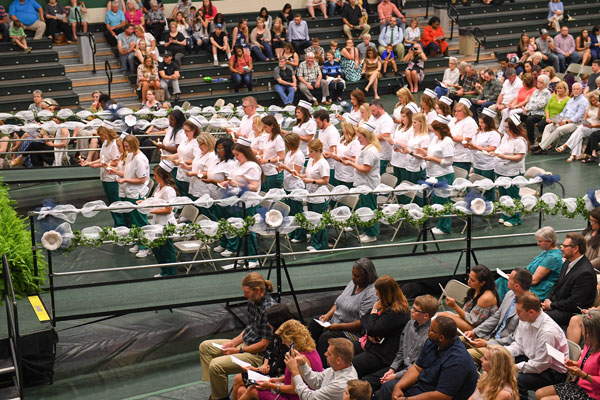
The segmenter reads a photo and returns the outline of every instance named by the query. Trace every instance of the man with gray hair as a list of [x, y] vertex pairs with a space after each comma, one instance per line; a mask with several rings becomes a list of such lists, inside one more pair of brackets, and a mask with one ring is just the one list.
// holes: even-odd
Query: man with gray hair
[[[300, 91], [306, 99], [312, 102], [316, 106], [318, 105], [318, 101], [310, 91], [321, 87], [322, 74], [318, 65], [315, 61], [314, 53], [310, 52], [306, 54], [306, 59], [299, 64], [297, 76], [299, 82], [298, 87]], [[325, 91], [323, 91], [323, 95], [325, 96]]]
[[556, 72], [560, 72], [559, 58], [557, 54], [555, 54], [555, 48], [553, 39], [549, 35], [547, 29], [540, 29], [540, 36], [535, 41], [538, 51], [542, 53], [542, 57], [546, 65], [551, 64], [554, 68]]
[[365, 59], [366, 55], [366, 51], [368, 47], [373, 47], [377, 52], [377, 48], [375, 44], [370, 41], [371, 37], [371, 35], [367, 33], [367, 34], [363, 35], [363, 42], [362, 42], [356, 46], [359, 52], [359, 57], [361, 62]]
[[119, 9], [119, 3], [116, 1], [112, 1], [110, 4], [111, 9], [106, 13], [105, 20], [105, 24], [106, 30], [104, 34], [106, 41], [113, 47], [117, 46], [118, 40], [116, 36], [125, 31], [126, 20], [125, 16], [122, 10]]
[[[505, 72], [505, 79], [502, 85], [502, 89], [497, 99], [496, 104], [490, 107], [492, 109], [497, 112], [496, 123], [498, 125], [501, 115], [504, 119], [508, 118], [508, 113], [503, 111], [508, 110], [508, 105], [517, 97], [519, 90], [523, 87], [523, 83], [516, 73], [515, 69], [511, 68], [507, 68]], [[504, 127], [500, 125], [499, 129], [501, 133], [504, 133]]]

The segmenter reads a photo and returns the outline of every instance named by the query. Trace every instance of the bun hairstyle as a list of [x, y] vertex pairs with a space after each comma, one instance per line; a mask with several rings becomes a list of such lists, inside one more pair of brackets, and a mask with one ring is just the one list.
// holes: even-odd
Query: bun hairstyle
[[265, 280], [261, 274], [257, 272], [251, 272], [242, 279], [242, 285], [251, 289], [255, 289], [257, 288], [262, 291], [267, 292], [273, 292], [274, 288], [272, 282], [269, 280]]

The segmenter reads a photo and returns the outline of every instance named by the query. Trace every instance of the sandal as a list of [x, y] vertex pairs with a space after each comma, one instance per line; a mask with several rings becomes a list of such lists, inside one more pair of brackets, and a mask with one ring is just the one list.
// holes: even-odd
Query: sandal
[[596, 158], [594, 157], [588, 157], [584, 159], [580, 162], [585, 163], [592, 163], [596, 162]]
[[566, 162], [571, 163], [575, 158], [574, 156], [570, 156], [566, 161]]
[[560, 153], [564, 151], [565, 151], [567, 146], [566, 145], [562, 145], [558, 147], [555, 150]]

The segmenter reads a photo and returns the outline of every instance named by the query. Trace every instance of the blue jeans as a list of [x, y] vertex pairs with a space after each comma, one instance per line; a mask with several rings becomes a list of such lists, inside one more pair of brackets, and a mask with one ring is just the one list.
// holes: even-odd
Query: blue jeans
[[336, 2], [331, 1], [327, 3], [327, 13], [328, 17], [332, 17], [334, 14], [337, 6]]
[[567, 64], [576, 63], [576, 64], [580, 62], [582, 58], [578, 53], [574, 52], [567, 57], [566, 57], [562, 54], [557, 54], [559, 61], [560, 71], [557, 71], [562, 73], [566, 72], [567, 66]]
[[239, 92], [240, 86], [245, 85], [248, 89], [248, 91], [252, 91], [252, 73], [250, 72], [245, 74], [241, 75], [237, 73], [232, 73], [231, 77], [233, 82], [234, 88], [234, 92]]
[[8, 23], [0, 23], [0, 32], [2, 35], [3, 36], [2, 41], [7, 42], [8, 42], [11, 40], [9, 34], [9, 27]]
[[345, 87], [345, 86], [344, 82], [336, 82], [332, 80], [329, 84], [329, 97], [335, 101], [336, 100], [341, 97], [341, 95]]
[[267, 59], [271, 59], [271, 61], [274, 57], [271, 48], [270, 44], [267, 42], [263, 42], [264, 50], [261, 50], [259, 46], [254, 46], [252, 47], [252, 51], [256, 58], [261, 61], [267, 61]]
[[483, 109], [497, 103], [494, 101], [488, 101], [484, 102], [481, 106], [475, 103], [476, 99], [474, 99], [471, 108], [470, 108], [474, 118], [476, 122], [478, 119], [478, 110], [480, 107], [483, 111]]
[[437, 95], [439, 99], [442, 95], [443, 96], [447, 95], [448, 91], [448, 89], [441, 86], [436, 86], [438, 87], [435, 87], [434, 91]]
[[275, 92], [279, 95], [284, 105], [293, 104], [294, 102], [295, 91], [293, 87], [291, 86], [283, 85], [279, 84], [275, 84], [274, 88]]
[[136, 72], [135, 67], [135, 55], [134, 51], [129, 53], [125, 55], [121, 54], [118, 55], [120, 56], [121, 70], [123, 72], [129, 72], [133, 73]]

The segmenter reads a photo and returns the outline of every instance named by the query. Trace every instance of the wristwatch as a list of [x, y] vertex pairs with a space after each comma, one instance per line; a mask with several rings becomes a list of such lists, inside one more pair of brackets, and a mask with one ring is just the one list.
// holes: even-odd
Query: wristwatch
[[239, 353], [241, 353], [239, 354], [244, 353], [243, 347], [241, 345], [239, 348]]

